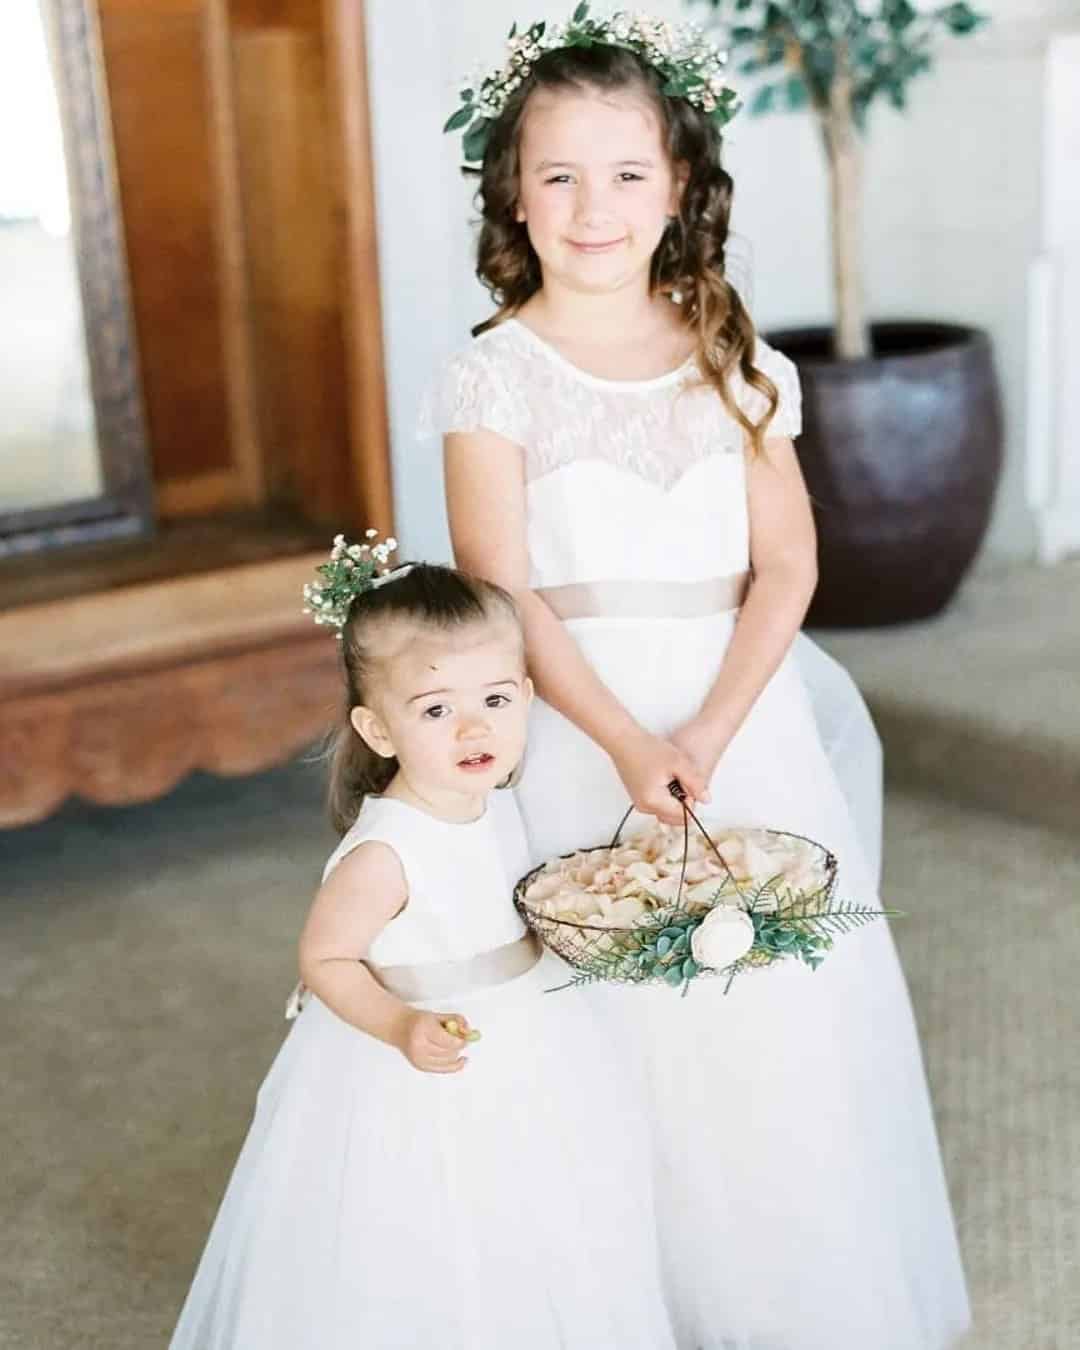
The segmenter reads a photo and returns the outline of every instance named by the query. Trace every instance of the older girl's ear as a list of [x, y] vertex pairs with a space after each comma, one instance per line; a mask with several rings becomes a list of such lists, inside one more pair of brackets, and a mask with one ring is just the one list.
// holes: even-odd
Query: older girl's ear
[[384, 758], [394, 758], [395, 751], [389, 735], [374, 709], [362, 706], [357, 706], [351, 709], [349, 716], [352, 727], [365, 743], [377, 754]]

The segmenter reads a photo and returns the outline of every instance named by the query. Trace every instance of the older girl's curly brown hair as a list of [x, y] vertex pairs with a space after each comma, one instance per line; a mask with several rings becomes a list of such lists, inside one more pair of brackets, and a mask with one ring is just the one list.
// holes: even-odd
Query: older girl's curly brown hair
[[[473, 330], [474, 336], [510, 317], [542, 286], [540, 261], [530, 243], [525, 224], [515, 219], [519, 193], [519, 140], [529, 97], [535, 89], [622, 91], [629, 89], [644, 94], [656, 109], [670, 162], [688, 171], [678, 214], [668, 225], [652, 258], [651, 285], [654, 292], [681, 294], [685, 323], [697, 333], [697, 362], [705, 379], [713, 385], [728, 412], [745, 429], [755, 453], [760, 451], [779, 402], [775, 384], [752, 364], [756, 330], [737, 292], [725, 277], [725, 257], [733, 184], [720, 159], [720, 133], [706, 115], [683, 99], [664, 96], [658, 74], [631, 51], [601, 44], [590, 48], [557, 49], [542, 55], [492, 126], [480, 174], [481, 229], [478, 246], [477, 274], [499, 308], [496, 314]], [[747, 385], [760, 392], [767, 405], [764, 416], [754, 424], [736, 403], [729, 384], [736, 369]]]

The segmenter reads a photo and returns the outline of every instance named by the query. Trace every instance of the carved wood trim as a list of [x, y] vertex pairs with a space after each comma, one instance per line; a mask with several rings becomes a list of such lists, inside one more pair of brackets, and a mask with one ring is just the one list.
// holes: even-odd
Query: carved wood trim
[[321, 738], [331, 726], [340, 692], [336, 645], [323, 631], [309, 639], [139, 675], [91, 681], [59, 692], [0, 702], [0, 828], [41, 821], [72, 794], [102, 806], [144, 802], [166, 792], [197, 769], [224, 775], [244, 775], [281, 763]]
[[280, 763], [320, 738], [331, 727], [340, 697], [339, 645], [303, 613], [300, 588], [326, 554], [318, 553], [21, 608], [0, 615], [0, 828], [42, 820], [71, 794], [99, 804], [129, 804], [159, 796], [197, 768], [224, 775], [249, 773]]

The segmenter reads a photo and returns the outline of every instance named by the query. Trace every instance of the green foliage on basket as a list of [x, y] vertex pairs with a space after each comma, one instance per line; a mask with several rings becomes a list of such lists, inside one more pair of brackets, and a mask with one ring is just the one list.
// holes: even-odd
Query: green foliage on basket
[[749, 913], [754, 927], [754, 943], [746, 955], [725, 968], [715, 969], [699, 965], [692, 953], [692, 937], [710, 909], [689, 911], [674, 907], [658, 910], [629, 929], [595, 929], [607, 940], [576, 960], [573, 977], [558, 989], [603, 982], [639, 984], [662, 982], [685, 993], [698, 976], [726, 975], [725, 995], [737, 975], [794, 957], [816, 971], [832, 948], [834, 937], [857, 929], [877, 918], [900, 916], [899, 910], [858, 905], [832, 900], [827, 891], [796, 895], [781, 890], [779, 878], [773, 878], [742, 894], [742, 907]]

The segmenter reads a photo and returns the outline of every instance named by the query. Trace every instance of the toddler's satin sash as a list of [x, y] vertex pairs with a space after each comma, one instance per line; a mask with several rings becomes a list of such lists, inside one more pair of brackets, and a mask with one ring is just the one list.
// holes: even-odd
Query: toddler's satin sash
[[[420, 964], [380, 966], [364, 962], [378, 983], [389, 992], [406, 1002], [424, 1002], [462, 995], [507, 983], [529, 971], [542, 957], [542, 947], [536, 935], [530, 931], [513, 942], [463, 960]], [[293, 991], [286, 1006], [285, 1018], [292, 1021], [306, 1004], [310, 993], [301, 982]]]
[[535, 934], [531, 930], [515, 941], [464, 960], [411, 965], [367, 966], [375, 979], [389, 992], [406, 1002], [423, 1002], [461, 995], [507, 983], [530, 970], [541, 958], [542, 948]]
[[588, 618], [694, 618], [735, 611], [743, 604], [750, 582], [750, 571], [744, 571], [726, 576], [691, 582], [665, 581], [598, 581], [541, 588], [534, 590], [561, 620]]

